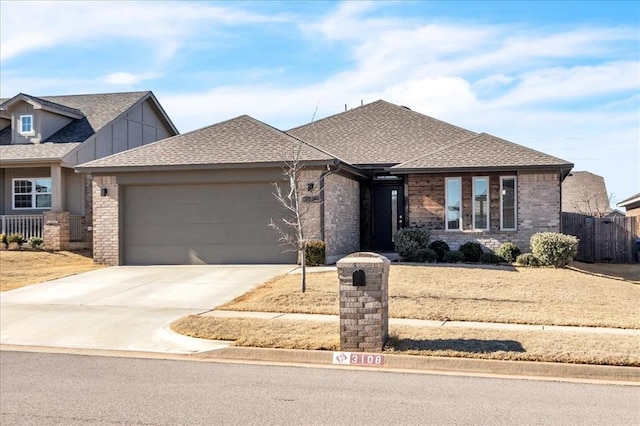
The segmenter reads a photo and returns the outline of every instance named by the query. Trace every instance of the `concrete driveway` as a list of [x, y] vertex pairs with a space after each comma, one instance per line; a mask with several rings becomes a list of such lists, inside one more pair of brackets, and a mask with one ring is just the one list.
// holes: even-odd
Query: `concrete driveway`
[[168, 323], [185, 315], [205, 312], [242, 294], [269, 279], [295, 269], [294, 265], [200, 265], [194, 266], [127, 266], [106, 268], [18, 289], [0, 293], [0, 343], [4, 345], [25, 345], [36, 346], [179, 353], [189, 353], [220, 348], [224, 344], [176, 335], [167, 330]]

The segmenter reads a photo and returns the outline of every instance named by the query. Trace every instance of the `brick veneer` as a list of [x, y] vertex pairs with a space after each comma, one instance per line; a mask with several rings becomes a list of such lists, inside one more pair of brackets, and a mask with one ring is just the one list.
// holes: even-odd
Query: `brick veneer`
[[[500, 231], [500, 176], [514, 176], [515, 172], [500, 174], [496, 173], [478, 174], [463, 173], [459, 174], [410, 174], [407, 179], [408, 195], [408, 216], [410, 225], [427, 227], [431, 234], [431, 240], [445, 240], [453, 251], [464, 243], [470, 241], [476, 241], [481, 244], [488, 250], [495, 250], [503, 243], [509, 241], [515, 243], [524, 251], [530, 251], [529, 243], [531, 236], [538, 232], [560, 232], [560, 181], [558, 173], [517, 173], [517, 231]], [[474, 176], [488, 176], [490, 184], [490, 231], [473, 231], [472, 216], [472, 184]], [[462, 177], [462, 209], [463, 231], [445, 231], [444, 217], [445, 211], [445, 177]]]
[[[94, 208], [93, 233], [93, 256], [95, 262], [110, 265], [120, 265], [119, 236], [119, 188], [115, 176], [95, 176], [93, 180], [93, 204]], [[107, 190], [106, 196], [101, 196], [101, 191], [103, 188]]]
[[326, 255], [329, 263], [333, 263], [339, 257], [359, 250], [360, 242], [360, 195], [359, 182], [340, 175], [331, 174], [325, 177], [325, 186], [324, 195], [325, 201], [324, 212]]
[[92, 242], [93, 236], [93, 187], [92, 180], [90, 176], [85, 176], [83, 180], [84, 184], [84, 214], [82, 220], [82, 241], [87, 242]]
[[45, 249], [57, 251], [58, 250], [69, 250], [70, 230], [70, 212], [43, 212], [43, 219], [44, 223], [43, 232], [43, 240]]
[[[388, 280], [390, 261], [385, 257], [372, 253], [355, 253], [341, 259], [337, 263], [339, 278], [340, 319], [340, 328], [341, 350], [346, 351], [382, 351], [388, 338]], [[366, 278], [366, 286], [353, 286], [353, 273], [357, 268], [364, 271]]]

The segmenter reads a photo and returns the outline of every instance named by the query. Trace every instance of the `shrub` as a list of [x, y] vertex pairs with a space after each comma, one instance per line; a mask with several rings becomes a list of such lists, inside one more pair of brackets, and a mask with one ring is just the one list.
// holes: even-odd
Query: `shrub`
[[483, 251], [479, 243], [475, 242], [468, 242], [460, 246], [459, 250], [464, 256], [465, 261], [472, 262], [479, 262], [482, 255]]
[[38, 248], [43, 243], [43, 239], [38, 237], [31, 237], [27, 242], [29, 246], [33, 249]]
[[444, 257], [446, 252], [450, 251], [450, 248], [448, 244], [444, 241], [440, 240], [437, 240], [432, 242], [429, 246], [429, 248], [436, 252], [438, 262], [442, 262], [444, 261]]
[[577, 254], [578, 240], [576, 237], [559, 233], [549, 232], [538, 233], [533, 235], [530, 241], [532, 252], [540, 261], [543, 264], [553, 266], [557, 268], [566, 266], [573, 258]]
[[326, 258], [325, 245], [324, 241], [318, 240], [308, 240], [305, 245], [305, 258], [307, 266], [315, 266], [324, 265], [326, 262]]
[[416, 253], [415, 261], [420, 262], [427, 262], [432, 263], [436, 262], [438, 257], [437, 256], [436, 252], [430, 248], [425, 248], [427, 249], [419, 249]]
[[504, 262], [504, 259], [496, 254], [487, 252], [482, 254], [480, 259], [481, 263], [486, 264], [498, 264]]
[[3, 244], [7, 245], [7, 235], [3, 233], [0, 233], [0, 243]]
[[447, 263], [457, 263], [462, 262], [466, 259], [465, 258], [464, 254], [459, 251], [447, 251], [444, 256], [443, 261]]
[[407, 228], [402, 228], [396, 233], [394, 247], [396, 252], [406, 261], [414, 261], [419, 250], [428, 248], [429, 235], [428, 231], [422, 228], [412, 227]]
[[521, 254], [521, 250], [512, 242], [505, 242], [496, 250], [495, 254], [501, 257], [506, 262], [511, 263], [515, 262], [517, 257]]
[[516, 259], [516, 263], [521, 266], [527, 266], [536, 267], [540, 266], [540, 262], [538, 258], [534, 255], [531, 253], [526, 253], [519, 255]]
[[20, 246], [26, 241], [22, 235], [23, 234], [15, 233], [14, 234], [10, 234], [6, 236], [6, 242], [9, 246], [13, 243], [18, 244], [16, 245]]

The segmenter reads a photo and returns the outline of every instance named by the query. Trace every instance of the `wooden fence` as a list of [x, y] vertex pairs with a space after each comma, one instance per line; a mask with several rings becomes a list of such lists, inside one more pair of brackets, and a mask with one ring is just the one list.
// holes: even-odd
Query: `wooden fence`
[[597, 218], [592, 216], [562, 212], [561, 232], [575, 236], [579, 239], [578, 252], [575, 260], [593, 263], [638, 263], [638, 251], [636, 243], [636, 222], [637, 218], [631, 217]]

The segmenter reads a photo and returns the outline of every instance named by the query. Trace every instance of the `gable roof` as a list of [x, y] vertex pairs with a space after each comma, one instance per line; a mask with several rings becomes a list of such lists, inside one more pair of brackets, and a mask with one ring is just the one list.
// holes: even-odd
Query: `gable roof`
[[626, 210], [633, 209], [640, 207], [640, 193], [638, 193], [634, 195], [617, 203], [618, 208], [619, 207], [625, 207]]
[[368, 165], [390, 165], [402, 163], [414, 159], [416, 154], [436, 150], [455, 141], [477, 135], [473, 132], [413, 111], [405, 107], [397, 105], [381, 100], [372, 103], [292, 129], [287, 132], [335, 155], [351, 164]]
[[573, 164], [557, 158], [485, 133], [482, 133], [441, 147], [418, 158], [392, 167], [391, 171], [408, 173], [414, 171], [438, 171], [442, 169], [470, 170], [475, 169], [519, 169], [531, 167], [535, 168], [546, 167], [572, 167]]
[[562, 206], [561, 210], [565, 212], [586, 214], [603, 217], [615, 211], [610, 206], [610, 201], [605, 182], [603, 177], [587, 171], [575, 171], [570, 173], [562, 183]]
[[[55, 143], [83, 142], [126, 111], [138, 102], [149, 96], [153, 96], [151, 91], [136, 92], [93, 94], [35, 97], [30, 95], [20, 94], [10, 99], [0, 99], [0, 107], [5, 110], [18, 100], [25, 100], [32, 104], [36, 103], [41, 106], [45, 106], [49, 110], [54, 110], [67, 115], [72, 114], [79, 117], [46, 139], [42, 143], [50, 142]], [[166, 117], [169, 124], [173, 126], [170, 120]]]
[[287, 131], [291, 134], [333, 154], [352, 164], [370, 167], [390, 167], [391, 171], [400, 173], [436, 171], [456, 169], [501, 168], [522, 168], [559, 167], [569, 171], [574, 165], [566, 161], [485, 133], [478, 134], [474, 132], [413, 111], [406, 107], [381, 100]]
[[307, 162], [334, 163], [336, 158], [258, 120], [246, 115], [238, 117], [194, 131], [162, 140], [77, 166], [78, 170], [95, 172], [108, 171], [115, 169], [122, 171], [127, 169], [186, 168], [193, 166], [214, 166], [273, 164], [281, 165], [283, 161], [292, 160], [294, 147], [300, 146], [299, 160]]

